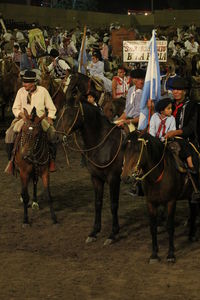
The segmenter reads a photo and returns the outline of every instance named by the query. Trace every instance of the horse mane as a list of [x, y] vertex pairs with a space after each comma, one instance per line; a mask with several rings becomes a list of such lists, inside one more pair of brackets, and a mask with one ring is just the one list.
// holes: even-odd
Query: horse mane
[[88, 117], [89, 118], [93, 119], [93, 121], [95, 125], [95, 127], [101, 127], [99, 126], [103, 123], [102, 122], [108, 125], [113, 125], [110, 122], [97, 106], [95, 106], [87, 101], [85, 100], [81, 101], [81, 102], [86, 110]]
[[150, 157], [151, 157], [152, 161], [157, 162], [161, 157], [163, 153], [164, 147], [163, 143], [159, 140], [159, 138], [153, 136], [146, 132], [144, 133], [137, 130], [136, 131], [129, 133], [124, 141], [123, 146], [123, 148], [125, 148], [128, 141], [129, 140], [130, 140], [134, 143], [137, 143], [138, 139], [139, 138], [140, 138], [144, 139], [147, 143], [148, 152]]
[[148, 141], [147, 145], [149, 156], [151, 157], [152, 161], [157, 162], [161, 157], [163, 153], [164, 148], [164, 144], [161, 142], [159, 138], [153, 136], [148, 133], [145, 133], [141, 135], [141, 138], [143, 138]]

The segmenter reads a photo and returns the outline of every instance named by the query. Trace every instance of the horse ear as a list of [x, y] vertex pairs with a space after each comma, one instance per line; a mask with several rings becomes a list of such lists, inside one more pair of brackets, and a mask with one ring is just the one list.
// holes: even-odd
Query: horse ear
[[33, 122], [36, 116], [37, 116], [36, 107], [34, 106], [31, 112], [31, 118]]

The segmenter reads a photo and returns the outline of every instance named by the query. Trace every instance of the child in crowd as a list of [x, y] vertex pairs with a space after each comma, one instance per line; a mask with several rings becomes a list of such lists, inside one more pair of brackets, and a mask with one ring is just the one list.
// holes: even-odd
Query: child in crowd
[[[176, 130], [176, 122], [174, 117], [172, 114], [172, 100], [169, 98], [164, 98], [158, 102], [155, 108], [156, 108], [156, 113], [153, 114], [151, 118], [150, 123], [149, 132], [152, 136], [157, 137], [162, 141], [164, 141], [166, 133], [173, 130]], [[192, 172], [194, 169], [193, 163], [192, 161], [192, 157], [189, 150], [189, 146], [185, 140], [181, 139], [182, 140], [177, 140], [181, 148], [180, 155], [182, 159], [186, 159], [189, 168]]]
[[88, 95], [87, 99], [89, 103], [95, 106], [97, 106], [96, 99], [97, 101], [96, 97], [97, 99], [95, 92], [90, 91]]

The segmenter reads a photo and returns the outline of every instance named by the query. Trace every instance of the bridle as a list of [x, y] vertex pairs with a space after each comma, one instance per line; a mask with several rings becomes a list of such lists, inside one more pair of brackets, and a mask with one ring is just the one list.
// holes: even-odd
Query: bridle
[[31, 163], [35, 166], [42, 166], [48, 163], [49, 159], [49, 152], [46, 139], [46, 137], [45, 139], [46, 133], [43, 131], [40, 123], [36, 124], [29, 124], [25, 122], [25, 127], [27, 124], [28, 130], [26, 131], [22, 131], [20, 142], [20, 144], [21, 148], [25, 146], [27, 142], [28, 143], [33, 140], [33, 135], [34, 129], [38, 128], [39, 131], [34, 142], [31, 146], [32, 147], [28, 147], [26, 155], [23, 155], [23, 159], [30, 163]]
[[[118, 155], [120, 151], [122, 143], [123, 137], [122, 130], [121, 133], [119, 146], [116, 153], [111, 161], [105, 165], [99, 165], [97, 164], [88, 157], [86, 153], [97, 149], [104, 144], [104, 143], [110, 135], [113, 130], [117, 127], [119, 126], [115, 125], [111, 129], [103, 138], [100, 142], [100, 143], [90, 148], [86, 149], [82, 149], [78, 143], [75, 132], [74, 135], [74, 141], [77, 147], [78, 148], [74, 148], [68, 145], [67, 146], [70, 150], [78, 152], [81, 152], [88, 160], [91, 163], [95, 166], [99, 168], [105, 168], [112, 164]], [[62, 122], [62, 129], [64, 130], [60, 131], [56, 130], [56, 133], [61, 134], [63, 134], [63, 141], [62, 143], [64, 151], [66, 156], [67, 164], [69, 164], [68, 161], [67, 153], [65, 148], [67, 137], [69, 136], [73, 129], [77, 121], [79, 114], [81, 114], [82, 119], [84, 122], [84, 112], [82, 103], [79, 100], [79, 105], [73, 106], [73, 108], [77, 108], [77, 111], [74, 119], [71, 126], [70, 127], [66, 132], [64, 128], [63, 117], [67, 109], [72, 108], [71, 106], [67, 105], [64, 106], [60, 116], [58, 120], [57, 125], [57, 127], [60, 121]]]
[[[165, 152], [167, 144], [167, 139], [165, 139], [164, 149], [162, 154], [161, 158], [158, 163], [154, 166], [142, 176], [140, 177], [139, 175], [140, 171], [139, 167], [141, 162], [144, 151], [145, 147], [146, 148], [148, 141], [143, 138], [138, 138], [138, 141], [142, 143], [138, 160], [136, 164], [135, 170], [134, 171], [131, 176], [132, 177], [138, 181], [142, 181], [156, 169], [160, 164], [163, 160], [165, 155]], [[158, 182], [162, 179], [163, 171], [164, 173], [164, 167], [163, 170], [155, 182], [157, 183]]]

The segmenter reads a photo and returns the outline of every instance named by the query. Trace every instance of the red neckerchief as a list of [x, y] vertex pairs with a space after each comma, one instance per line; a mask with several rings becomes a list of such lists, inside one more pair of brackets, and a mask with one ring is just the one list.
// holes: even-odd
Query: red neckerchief
[[179, 108], [183, 106], [183, 103], [177, 104], [175, 102], [175, 109], [173, 113], [173, 117], [174, 115], [175, 119]]
[[159, 116], [160, 120], [161, 120], [158, 130], [156, 134], [156, 138], [157, 136], [159, 138], [162, 127], [163, 128], [162, 133], [162, 137], [165, 136], [166, 124], [165, 125], [167, 118], [167, 117], [163, 119]]

